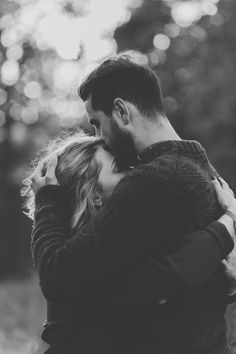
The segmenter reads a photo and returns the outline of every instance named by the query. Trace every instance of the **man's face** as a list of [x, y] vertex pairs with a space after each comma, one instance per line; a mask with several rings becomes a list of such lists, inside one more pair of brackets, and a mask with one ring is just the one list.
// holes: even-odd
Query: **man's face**
[[137, 154], [135, 148], [133, 139], [129, 132], [121, 125], [123, 124], [118, 124], [112, 115], [108, 117], [103, 111], [97, 111], [93, 110], [91, 103], [91, 99], [88, 99], [85, 103], [87, 113], [90, 124], [94, 125], [96, 128], [97, 134], [103, 138], [110, 152], [114, 154], [119, 169], [123, 171], [128, 169], [132, 165], [135, 163]]

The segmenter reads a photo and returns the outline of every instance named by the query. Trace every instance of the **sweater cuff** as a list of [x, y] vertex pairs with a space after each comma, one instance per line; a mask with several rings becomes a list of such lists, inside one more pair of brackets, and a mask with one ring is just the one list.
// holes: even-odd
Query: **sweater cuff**
[[233, 240], [226, 227], [221, 223], [217, 221], [215, 221], [206, 227], [206, 230], [210, 232], [214, 237], [218, 244], [221, 250], [222, 254], [222, 258], [225, 259], [232, 250], [234, 246], [234, 244]]
[[57, 206], [62, 204], [64, 206], [66, 205], [68, 208], [68, 197], [61, 187], [57, 185], [46, 185], [39, 189], [35, 196], [35, 203], [36, 209], [43, 207], [41, 206], [50, 205], [55, 205]]

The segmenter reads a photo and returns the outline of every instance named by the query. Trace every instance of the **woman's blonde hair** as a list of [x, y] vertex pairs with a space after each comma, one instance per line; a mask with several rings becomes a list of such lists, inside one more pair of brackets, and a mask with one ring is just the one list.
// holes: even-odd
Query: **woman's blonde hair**
[[55, 171], [58, 182], [62, 189], [67, 193], [71, 207], [72, 212], [71, 219], [71, 227], [73, 231], [84, 224], [91, 216], [96, 215], [98, 208], [96, 200], [100, 198], [102, 193], [102, 189], [98, 183], [98, 179], [101, 168], [94, 156], [98, 146], [102, 146], [103, 142], [101, 138], [86, 135], [84, 132], [78, 132], [58, 137], [51, 142], [47, 148], [40, 152], [36, 158], [32, 162], [32, 166], [26, 178], [24, 179], [21, 194], [25, 199], [24, 206], [26, 210], [24, 212], [29, 218], [34, 219], [35, 201], [35, 196], [31, 188], [31, 177], [32, 173], [40, 161], [47, 162], [55, 153], [58, 157], [58, 163]]

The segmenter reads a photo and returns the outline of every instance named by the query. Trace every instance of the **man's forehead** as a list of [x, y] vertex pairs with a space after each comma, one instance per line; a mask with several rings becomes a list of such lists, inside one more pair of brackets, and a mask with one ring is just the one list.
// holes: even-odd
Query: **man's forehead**
[[90, 97], [89, 99], [84, 102], [88, 117], [90, 120], [93, 119], [100, 120], [102, 117], [102, 113], [101, 111], [97, 111], [93, 109]]

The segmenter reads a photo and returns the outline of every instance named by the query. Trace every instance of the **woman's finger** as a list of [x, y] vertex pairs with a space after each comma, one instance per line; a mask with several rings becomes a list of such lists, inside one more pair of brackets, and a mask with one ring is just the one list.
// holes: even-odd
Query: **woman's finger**
[[223, 178], [219, 176], [218, 179], [220, 181], [222, 188], [228, 190], [229, 189], [229, 185], [228, 184]]
[[49, 160], [47, 167], [47, 171], [45, 176], [51, 179], [52, 179], [56, 177], [55, 172], [58, 161], [57, 155], [53, 155]]
[[47, 170], [45, 176], [45, 185], [58, 185], [58, 182], [56, 176], [56, 169], [58, 161], [58, 159], [57, 155], [53, 155], [49, 160], [47, 167]]
[[213, 177], [212, 178], [212, 183], [217, 193], [220, 195], [223, 193], [223, 189], [221, 185], [221, 184], [217, 178]]
[[41, 177], [45, 176], [44, 175], [45, 168], [45, 164], [46, 162], [44, 161], [40, 161], [37, 166], [34, 173], [38, 176]]
[[34, 182], [40, 178], [43, 177], [43, 167], [44, 165], [42, 161], [40, 161], [32, 174], [30, 178], [32, 182], [33, 181]]
[[222, 186], [222, 188], [230, 193], [234, 196], [234, 192], [233, 191], [229, 186], [227, 182], [221, 177], [218, 177], [219, 180]]
[[221, 184], [217, 178], [213, 178], [215, 179], [212, 179], [212, 183], [216, 192], [217, 199], [222, 208], [225, 210], [228, 208], [231, 203], [232, 196], [224, 189], [222, 188]]

